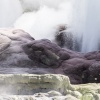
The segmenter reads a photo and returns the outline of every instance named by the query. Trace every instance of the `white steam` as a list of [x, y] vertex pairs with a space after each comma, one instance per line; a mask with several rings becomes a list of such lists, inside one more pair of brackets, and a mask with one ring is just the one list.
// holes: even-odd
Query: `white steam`
[[[31, 33], [32, 36], [36, 39], [47, 38], [51, 40], [54, 38], [54, 34], [56, 30], [56, 27], [61, 24], [69, 24], [71, 20], [71, 14], [72, 16], [71, 12], [72, 8], [71, 2], [69, 2], [65, 0], [61, 1], [63, 0], [54, 0], [56, 1], [50, 0], [40, 0], [40, 2], [35, 0], [33, 0], [37, 6], [34, 6], [38, 8], [37, 12], [35, 7], [35, 10], [31, 7], [32, 5], [32, 0], [30, 0], [30, 2], [26, 1], [28, 0], [25, 0], [24, 5], [23, 4], [24, 9], [31, 9], [31, 11], [32, 12], [25, 12], [16, 22], [14, 26], [17, 28], [19, 28], [23, 29], [28, 32]], [[31, 6], [29, 6], [28, 7], [29, 3], [31, 3]], [[28, 4], [26, 3], [28, 2]], [[32, 10], [33, 9], [33, 12]]]
[[0, 27], [10, 27], [14, 26], [15, 28], [19, 28], [23, 29], [28, 32], [36, 39], [47, 38], [51, 40], [53, 40], [55, 31], [56, 31], [56, 28], [58, 25], [67, 24], [68, 28], [68, 32], [69, 31], [78, 38], [80, 38], [80, 40], [82, 36], [81, 51], [84, 52], [86, 52], [100, 49], [99, 42], [100, 40], [99, 35], [100, 29], [99, 31], [100, 21], [100, 0], [1, 0], [0, 3]]

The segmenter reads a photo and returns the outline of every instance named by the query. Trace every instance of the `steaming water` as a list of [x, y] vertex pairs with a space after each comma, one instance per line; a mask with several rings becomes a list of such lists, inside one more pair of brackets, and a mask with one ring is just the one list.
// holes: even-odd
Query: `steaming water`
[[[55, 31], [56, 31], [56, 27], [60, 24], [65, 24], [69, 23], [70, 19], [71, 18], [67, 15], [72, 15], [70, 14], [71, 9], [72, 9], [70, 5], [71, 5], [71, 3], [65, 0], [61, 1], [62, 0], [36, 0], [38, 1], [34, 0], [30, 0], [27, 5], [27, 3], [25, 2], [23, 6], [23, 7], [25, 11], [29, 11], [31, 12], [26, 12], [18, 19], [14, 25], [17, 28], [21, 28], [25, 30], [30, 33], [31, 33], [32, 36], [37, 39], [46, 38], [50, 38], [48, 39], [53, 40]], [[35, 5], [35, 8], [32, 8], [32, 3], [31, 2], [32, 2], [34, 1], [37, 6], [37, 9]], [[31, 3], [31, 7], [30, 5], [29, 8], [24, 8], [27, 7], [28, 7], [28, 6], [30, 2]], [[27, 1], [28, 0], [24, 0], [26, 1]], [[23, 24], [24, 21], [24, 26]], [[34, 4], [33, 5], [34, 7]]]
[[99, 44], [100, 45], [99, 43], [100, 39], [99, 35], [100, 37], [100, 12], [99, 14], [100, 8], [100, 1], [98, 0], [94, 0], [96, 1], [92, 0], [91, 1], [89, 0], [87, 2], [87, 7], [86, 11], [87, 9], [86, 15], [86, 19], [84, 32], [83, 37], [83, 45], [82, 50], [85, 51], [91, 51], [100, 49], [99, 46], [100, 48]]
[[19, 28], [23, 29], [28, 32], [36, 39], [47, 38], [51, 40], [54, 40], [54, 36], [58, 25], [67, 24], [68, 28], [67, 32], [68, 31], [69, 31], [75, 36], [79, 39], [81, 39], [82, 37], [81, 50], [83, 52], [85, 52], [97, 50], [99, 49], [99, 40], [100, 40], [99, 36], [100, 16], [99, 12], [100, 8], [100, 1], [98, 0], [1, 0], [0, 5], [0, 27], [12, 27]]

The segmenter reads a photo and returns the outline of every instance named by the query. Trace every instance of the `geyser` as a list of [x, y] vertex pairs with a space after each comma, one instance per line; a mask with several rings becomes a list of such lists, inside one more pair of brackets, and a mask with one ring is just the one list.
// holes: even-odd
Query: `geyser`
[[85, 3], [87, 3], [86, 14], [86, 18], [84, 27], [83, 40], [82, 51], [87, 51], [85, 52], [90, 51], [91, 51], [100, 49], [100, 41], [99, 43], [100, 40], [100, 36], [99, 38], [100, 34], [100, 12], [99, 14], [100, 10], [100, 1], [98, 0], [94, 0], [96, 1], [92, 0], [91, 1], [89, 0]]
[[[73, 37], [75, 37], [81, 46], [79, 47], [81, 47], [80, 51], [83, 52], [87, 52], [97, 50], [99, 50], [99, 30], [100, 16], [99, 12], [100, 6], [100, 1], [98, 0], [87, 0], [63, 0], [40, 0], [1, 0], [0, 5], [0, 14], [1, 12], [0, 21], [0, 27], [12, 27], [19, 28], [23, 29], [28, 32], [36, 39], [47, 38], [53, 41], [54, 39], [55, 33], [57, 30], [57, 26], [67, 24], [68, 28], [67, 28], [66, 32], [69, 32], [73, 34]], [[72, 49], [75, 50], [77, 49]]]

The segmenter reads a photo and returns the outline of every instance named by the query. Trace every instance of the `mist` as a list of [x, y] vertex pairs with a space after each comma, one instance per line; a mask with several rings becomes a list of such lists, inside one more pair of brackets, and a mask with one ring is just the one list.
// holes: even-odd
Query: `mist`
[[31, 36], [35, 38], [36, 39], [42, 39], [44, 38], [49, 39], [52, 41], [54, 41], [55, 35], [57, 31], [57, 27], [61, 25], [67, 25], [67, 29], [66, 32], [69, 32], [73, 34], [73, 36], [77, 38], [79, 42], [81, 39], [81, 47], [80, 52], [88, 52], [98, 50], [100, 49], [99, 44], [100, 44], [99, 41], [100, 40], [99, 36], [100, 16], [99, 12], [100, 6], [100, 1], [98, 0], [87, 0], [63, 0], [21, 0], [1, 0], [0, 5], [0, 14], [1, 12], [0, 21], [0, 28], [10, 27], [22, 29], [31, 34]]
[[[27, 11], [30, 11], [28, 12], [24, 12], [24, 14], [15, 22], [14, 26], [15, 28], [19, 28], [23, 29], [28, 32], [36, 39], [49, 38], [47, 39], [53, 40], [54, 38], [55, 33], [57, 29], [56, 29], [58, 25], [62, 25], [69, 24], [71, 20], [71, 14], [72, 16], [71, 11], [72, 9], [71, 2], [69, 2], [65, 0], [63, 2], [60, 0], [56, 1], [58, 0], [52, 1], [54, 0], [48, 0], [48, 2], [45, 0], [41, 1], [43, 2], [38, 2], [38, 0], [36, 1], [34, 0], [36, 5], [34, 9], [30, 6], [28, 6], [29, 4], [28, 2], [27, 6], [26, 5], [26, 4], [23, 5], [24, 7], [22, 8], [26, 9], [32, 9]], [[30, 1], [31, 5], [33, 4]], [[27, 1], [28, 0], [24, 1], [27, 2]], [[33, 0], [29, 0], [31, 1]], [[25, 7], [28, 7], [26, 8]]]

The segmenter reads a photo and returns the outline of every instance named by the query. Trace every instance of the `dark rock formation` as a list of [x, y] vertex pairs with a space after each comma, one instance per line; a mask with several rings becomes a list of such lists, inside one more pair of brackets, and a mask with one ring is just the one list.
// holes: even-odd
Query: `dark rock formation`
[[61, 47], [67, 47], [67, 48], [72, 50], [73, 48], [73, 35], [71, 33], [67, 32], [66, 33], [67, 26], [65, 25], [60, 25], [57, 30], [56, 34], [55, 35], [55, 41], [57, 44], [58, 45]]
[[95, 52], [90, 52], [86, 54], [85, 53], [85, 58], [88, 60], [93, 60], [93, 59], [97, 61], [100, 61], [100, 51], [93, 51]]
[[[29, 34], [21, 30], [13, 30], [11, 29], [7, 30], [0, 30], [0, 69], [0, 73], [4, 73], [2, 71], [7, 71], [6, 67], [7, 68], [9, 68], [9, 73], [13, 73], [13, 68], [17, 69], [18, 68], [23, 68], [17, 71], [21, 72], [22, 69], [22, 73], [41, 74], [45, 74], [49, 73], [56, 74], [63, 74], [69, 76], [71, 83], [75, 84], [79, 84], [93, 82], [91, 83], [95, 82], [99, 83], [100, 81], [100, 51], [91, 52], [86, 54], [81, 53], [77, 52], [67, 49], [63, 49], [59, 46], [57, 44], [53, 43], [49, 40], [45, 39], [38, 40], [34, 40]], [[4, 67], [4, 70], [3, 69]], [[28, 69], [25, 69], [26, 68]]]
[[56, 44], [63, 48], [64, 47], [71, 50], [77, 51], [81, 51], [82, 37], [80, 40], [79, 38], [74, 36], [71, 32], [68, 32], [67, 28], [68, 29], [67, 25], [60, 25], [57, 27], [57, 31], [55, 35], [55, 43], [58, 43]]
[[45, 67], [53, 67], [53, 68], [61, 66], [59, 64], [62, 62], [60, 61], [66, 60], [70, 58], [70, 55], [66, 52], [67, 53], [63, 52], [62, 53], [62, 49], [60, 47], [53, 43], [51, 43], [51, 41], [44, 39], [40, 40], [34, 40], [34, 41], [23, 46], [23, 48], [26, 54], [28, 54], [28, 57], [32, 60], [38, 62], [37, 64], [40, 66]]
[[[79, 84], [83, 83], [96, 82], [100, 82], [100, 81], [97, 81], [98, 80], [100, 80], [95, 78], [99, 78], [99, 72], [100, 71], [98, 71], [98, 75], [97, 73], [96, 75], [90, 70], [93, 65], [93, 64], [97, 62], [98, 64], [98, 61], [96, 61], [96, 58], [92, 59], [87, 59], [87, 57], [88, 57], [93, 53], [85, 54], [84, 54], [73, 51], [67, 49], [63, 49], [61, 48], [57, 45], [48, 40], [44, 39], [41, 40], [34, 40], [34, 41], [27, 44], [23, 46], [23, 48], [25, 52], [31, 60], [36, 61], [35, 65], [36, 64], [39, 67], [43, 67], [50, 68], [54, 69], [54, 73], [58, 74], [56, 73], [63, 74], [69, 76], [69, 77], [71, 80], [71, 82], [76, 84], [81, 83]], [[97, 69], [94, 68], [93, 71], [94, 71], [98, 70], [100, 70], [98, 66]], [[93, 77], [93, 80], [95, 79], [96, 81], [92, 81], [91, 81]], [[89, 78], [90, 76], [91, 78]]]
[[93, 82], [98, 83], [100, 83], [100, 62], [96, 63], [93, 63], [89, 68], [87, 72], [87, 83], [90, 82], [91, 83], [95, 83]]
[[92, 61], [88, 61], [82, 58], [73, 58], [68, 60], [67, 60], [63, 62], [61, 66], [62, 66], [63, 69], [65, 74], [68, 75], [71, 80], [72, 83], [83, 83], [87, 82], [85, 78], [87, 77], [84, 77], [84, 73], [88, 70], [89, 67], [92, 63]]

